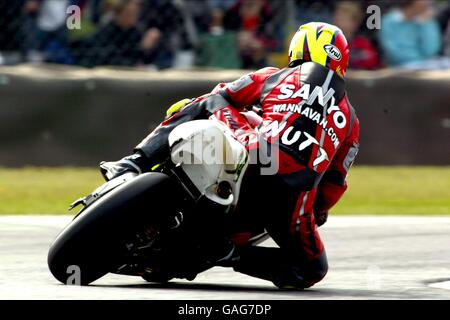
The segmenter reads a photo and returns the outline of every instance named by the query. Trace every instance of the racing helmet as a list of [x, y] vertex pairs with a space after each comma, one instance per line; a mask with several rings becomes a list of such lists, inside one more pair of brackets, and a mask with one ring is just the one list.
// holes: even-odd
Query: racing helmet
[[331, 24], [319, 22], [312, 22], [300, 26], [293, 38], [290, 45], [289, 52], [289, 66], [294, 66], [300, 62], [311, 61], [322, 65], [334, 71], [344, 78], [349, 61], [349, 50], [347, 40], [341, 29]]

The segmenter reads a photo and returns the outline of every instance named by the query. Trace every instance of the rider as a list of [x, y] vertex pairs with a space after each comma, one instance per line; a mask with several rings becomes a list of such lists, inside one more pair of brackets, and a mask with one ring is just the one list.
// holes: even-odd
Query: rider
[[[107, 181], [127, 171], [148, 172], [155, 165], [165, 160], [169, 154], [167, 136], [179, 123], [214, 116], [227, 124], [235, 133], [238, 139], [249, 149], [257, 148], [261, 145], [251, 141], [252, 134], [258, 133], [267, 144], [278, 146], [278, 171], [271, 175], [263, 175], [251, 165], [243, 183], [237, 212], [257, 212], [257, 217], [280, 248], [235, 246], [226, 259], [222, 259], [217, 265], [233, 267], [236, 271], [271, 281], [279, 287], [300, 289], [312, 286], [324, 277], [328, 268], [324, 247], [316, 228], [326, 222], [329, 209], [336, 204], [347, 188], [346, 177], [358, 151], [359, 123], [354, 110], [346, 95], [344, 79], [349, 59], [347, 39], [339, 28], [325, 23], [313, 22], [301, 26], [293, 38], [289, 50], [289, 66], [283, 69], [265, 68], [246, 75], [231, 83], [220, 84], [210, 93], [198, 98], [182, 100], [169, 108], [167, 119], [136, 147], [134, 154], [114, 163], [101, 163], [101, 169]], [[259, 105], [262, 110], [262, 122], [256, 129], [240, 111], [251, 105]]]

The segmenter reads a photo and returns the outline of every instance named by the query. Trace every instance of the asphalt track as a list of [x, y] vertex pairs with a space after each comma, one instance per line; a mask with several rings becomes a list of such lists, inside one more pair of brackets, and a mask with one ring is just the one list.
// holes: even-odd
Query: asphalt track
[[[150, 284], [137, 277], [108, 275], [88, 287], [66, 286], [58, 284], [47, 269], [46, 256], [49, 245], [62, 227], [72, 219], [68, 216], [1, 216], [0, 221], [0, 299], [220, 299], [450, 299], [450, 217], [330, 217], [329, 222], [320, 230], [327, 249], [330, 267], [329, 273], [323, 281], [312, 288], [301, 292], [281, 291], [275, 288], [271, 283], [245, 276], [224, 268], [215, 268], [198, 276], [194, 282], [177, 281], [164, 285]], [[262, 245], [273, 245], [269, 241]]]

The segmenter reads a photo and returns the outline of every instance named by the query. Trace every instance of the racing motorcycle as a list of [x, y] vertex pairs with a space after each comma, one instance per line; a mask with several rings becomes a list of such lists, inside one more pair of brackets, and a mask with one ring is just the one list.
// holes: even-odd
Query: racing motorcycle
[[[79, 270], [78, 284], [87, 285], [109, 273], [124, 275], [139, 276], [150, 282], [166, 282], [174, 278], [194, 279], [197, 274], [216, 265], [217, 261], [230, 255], [233, 250], [229, 240], [237, 233], [233, 213], [238, 201], [243, 177], [249, 163], [249, 156], [244, 146], [235, 139], [231, 130], [218, 120], [211, 118], [206, 120], [196, 120], [179, 125], [169, 135], [170, 154], [166, 161], [152, 168], [151, 172], [141, 174], [127, 173], [107, 182], [88, 195], [75, 201], [70, 208], [81, 205], [82, 209], [75, 217], [58, 235], [49, 249], [48, 264], [50, 271], [57, 280], [65, 284], [70, 284], [74, 270]], [[269, 237], [263, 228], [254, 228], [244, 241], [248, 245], [256, 245]], [[205, 161], [205, 154], [213, 155], [214, 161]]]

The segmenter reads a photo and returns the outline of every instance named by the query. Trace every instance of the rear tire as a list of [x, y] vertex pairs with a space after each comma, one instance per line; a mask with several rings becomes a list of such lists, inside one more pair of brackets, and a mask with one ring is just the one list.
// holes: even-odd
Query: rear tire
[[[145, 173], [125, 183], [101, 198], [85, 210], [75, 219], [59, 234], [50, 248], [48, 255], [48, 265], [51, 272], [56, 279], [65, 284], [77, 284], [86, 285], [117, 269], [120, 264], [120, 250], [126, 237], [149, 223], [157, 225], [175, 209], [177, 201], [172, 197], [168, 200], [168, 195], [176, 193], [179, 187], [168, 176], [161, 173]], [[79, 275], [75, 278], [74, 270], [80, 270]]]

